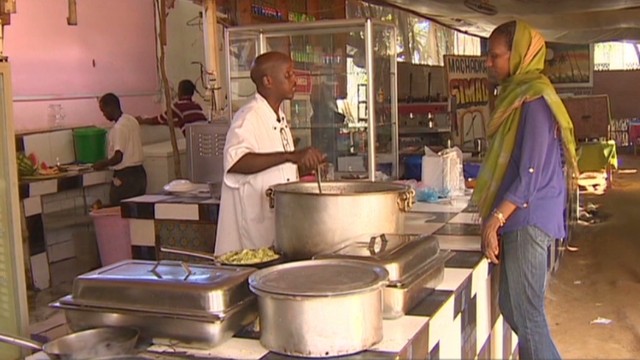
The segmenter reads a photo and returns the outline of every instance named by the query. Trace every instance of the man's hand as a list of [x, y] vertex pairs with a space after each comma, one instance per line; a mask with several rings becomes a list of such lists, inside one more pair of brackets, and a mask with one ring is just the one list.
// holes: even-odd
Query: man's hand
[[320, 164], [326, 161], [326, 154], [322, 154], [319, 150], [309, 147], [304, 149], [296, 151], [292, 154], [292, 159], [294, 163], [306, 169], [314, 169]]
[[494, 215], [490, 215], [488, 219], [484, 223], [482, 229], [482, 250], [486, 258], [488, 258], [492, 263], [497, 264], [499, 263], [499, 250], [498, 235], [497, 233], [500, 226], [499, 220]]
[[106, 161], [98, 161], [92, 165], [92, 169], [96, 171], [99, 171], [104, 169], [108, 167], [108, 163], [107, 165]]

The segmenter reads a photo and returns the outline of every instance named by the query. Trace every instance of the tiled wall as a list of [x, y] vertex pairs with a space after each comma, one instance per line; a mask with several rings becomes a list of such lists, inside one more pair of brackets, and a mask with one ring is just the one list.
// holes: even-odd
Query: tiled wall
[[25, 154], [34, 153], [40, 162], [45, 161], [48, 165], [65, 164], [74, 163], [76, 158], [74, 149], [73, 134], [71, 129], [23, 135], [18, 135], [16, 142], [17, 150], [24, 150]]
[[66, 191], [52, 194], [42, 197], [42, 209], [43, 214], [49, 214], [55, 212], [67, 210], [72, 210], [76, 208], [80, 209], [84, 209], [84, 200], [82, 196], [82, 189], [74, 189]]
[[51, 285], [55, 286], [61, 283], [70, 281], [78, 274], [91, 270], [100, 265], [97, 250], [96, 240], [91, 219], [88, 214], [90, 206], [98, 199], [104, 203], [108, 202], [109, 184], [102, 184], [95, 186], [68, 190], [41, 197], [42, 205], [42, 216], [46, 249], [50, 269]]
[[45, 196], [42, 199], [42, 212], [45, 214], [55, 212], [75, 209], [85, 213], [89, 210], [92, 204], [99, 200], [104, 204], [108, 204], [109, 190], [109, 184], [103, 184], [86, 188], [74, 189], [56, 193]]
[[104, 203], [108, 203], [108, 196], [111, 174], [107, 170], [62, 178], [22, 183], [20, 192], [25, 220], [23, 232], [23, 243], [28, 254], [29, 272], [28, 277], [35, 288], [44, 289], [65, 281], [69, 281], [79, 273], [87, 271], [97, 266], [96, 242], [91, 219], [87, 213], [92, 203], [99, 199]]

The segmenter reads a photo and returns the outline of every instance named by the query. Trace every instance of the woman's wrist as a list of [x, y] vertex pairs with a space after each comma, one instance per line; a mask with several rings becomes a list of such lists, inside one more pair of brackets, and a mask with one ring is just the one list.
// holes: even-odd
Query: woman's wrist
[[506, 221], [506, 219], [503, 213], [497, 209], [495, 209], [491, 212], [491, 216], [498, 220], [499, 223], [499, 227], [501, 227], [505, 225]]

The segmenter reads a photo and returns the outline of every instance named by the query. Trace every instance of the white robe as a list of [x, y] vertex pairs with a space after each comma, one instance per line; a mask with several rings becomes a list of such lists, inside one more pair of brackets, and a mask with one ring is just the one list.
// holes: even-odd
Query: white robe
[[236, 113], [227, 134], [224, 152], [224, 172], [218, 221], [215, 254], [222, 254], [234, 250], [258, 248], [272, 246], [275, 240], [275, 210], [269, 208], [269, 200], [266, 195], [266, 190], [272, 185], [299, 180], [297, 166], [291, 162], [276, 166], [255, 174], [247, 175], [227, 172], [246, 153], [266, 153], [288, 151], [293, 151], [293, 139], [283, 112], [280, 109], [280, 122], [266, 100], [258, 93], [254, 98]]

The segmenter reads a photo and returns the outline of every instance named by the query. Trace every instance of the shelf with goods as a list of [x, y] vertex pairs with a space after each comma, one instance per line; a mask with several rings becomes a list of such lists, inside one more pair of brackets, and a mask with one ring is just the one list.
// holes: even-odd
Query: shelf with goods
[[438, 149], [446, 147], [452, 138], [451, 118], [448, 109], [448, 103], [444, 102], [410, 102], [410, 103], [398, 103], [398, 122], [399, 152], [401, 155], [419, 152], [426, 146]]
[[293, 22], [311, 22], [324, 19], [344, 19], [346, 16], [346, 4], [344, 0], [235, 0], [218, 0], [219, 5], [232, 15], [232, 22], [236, 25], [241, 26], [264, 23]]
[[[365, 168], [369, 179], [374, 179], [376, 162], [379, 152], [387, 152], [391, 177], [397, 177], [397, 125], [395, 44], [395, 27], [391, 24], [369, 19], [348, 20], [332, 20], [309, 22], [255, 25], [230, 28], [225, 31], [229, 69], [228, 86], [230, 90], [230, 118], [246, 98], [242, 96], [256, 90], [249, 82], [248, 72], [251, 58], [257, 54], [272, 50], [287, 52], [293, 58], [298, 86], [294, 98], [284, 103], [284, 110], [298, 146], [313, 146], [324, 152], [337, 169], [338, 160], [362, 152], [354, 150], [356, 146], [367, 152]], [[382, 50], [376, 40], [384, 42], [388, 47]], [[362, 147], [366, 143], [376, 142], [376, 147]], [[359, 112], [358, 102], [367, 109]], [[372, 56], [366, 56], [368, 50]]]

